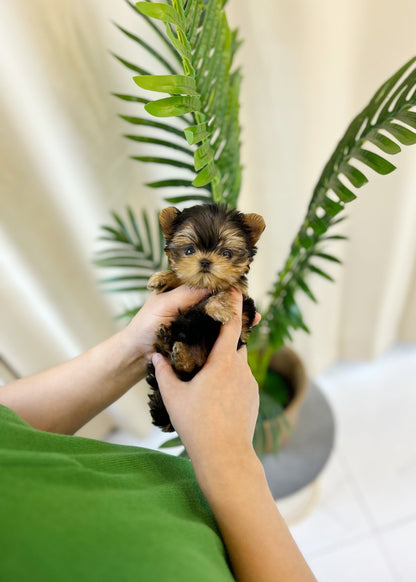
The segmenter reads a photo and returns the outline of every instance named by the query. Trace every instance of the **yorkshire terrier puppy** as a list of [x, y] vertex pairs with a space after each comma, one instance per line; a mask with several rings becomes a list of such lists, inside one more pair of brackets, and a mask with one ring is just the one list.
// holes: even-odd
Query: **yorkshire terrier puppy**
[[[172, 368], [180, 379], [188, 382], [202, 368], [218, 336], [221, 325], [233, 317], [230, 296], [231, 288], [235, 286], [243, 295], [243, 321], [240, 345], [247, 342], [256, 312], [254, 302], [248, 295], [247, 274], [256, 251], [256, 244], [265, 227], [264, 219], [258, 214], [244, 214], [223, 205], [205, 204], [191, 207], [181, 211], [173, 207], [162, 209], [160, 216], [160, 224], [165, 240], [165, 250], [172, 270], [156, 273], [149, 279], [148, 288], [159, 293], [171, 290], [183, 284], [190, 287], [207, 289], [211, 294], [185, 312], [180, 311], [170, 326], [163, 326], [158, 330], [154, 349], [170, 361]], [[174, 430], [160, 394], [153, 365], [149, 363], [147, 380], [154, 391], [148, 396], [153, 423], [167, 433]]]

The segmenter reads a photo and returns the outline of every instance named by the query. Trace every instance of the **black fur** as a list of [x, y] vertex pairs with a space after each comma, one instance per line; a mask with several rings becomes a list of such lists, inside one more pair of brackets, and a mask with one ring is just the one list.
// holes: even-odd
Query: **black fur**
[[[261, 216], [254, 214], [246, 215], [223, 204], [213, 204], [196, 205], [181, 212], [171, 206], [161, 212], [160, 221], [165, 240], [165, 249], [172, 267], [172, 271], [155, 274], [154, 281], [149, 283], [151, 288], [161, 292], [183, 283], [198, 287], [199, 281], [215, 295], [222, 292], [227, 293], [233, 285], [243, 293], [243, 326], [242, 337], [246, 340], [251, 330], [256, 313], [254, 301], [247, 297], [247, 282], [246, 275], [257, 249], [255, 245], [264, 227], [264, 221]], [[204, 364], [220, 332], [221, 324], [206, 313], [205, 308], [208, 297], [186, 311], [179, 313], [169, 328], [162, 325], [157, 334], [155, 349], [170, 361], [173, 369], [178, 377], [184, 381], [189, 381], [197, 374]], [[148, 399], [153, 423], [166, 431], [174, 431], [160, 394], [153, 365], [149, 363], [147, 381], [153, 389]], [[217, 256], [220, 272], [213, 273], [211, 282], [198, 278], [198, 272], [179, 270], [187, 248], [197, 249], [199, 253], [200, 269], [204, 260], [204, 253], [208, 257], [207, 264], [215, 261]], [[212, 299], [207, 308], [214, 306], [216, 301]], [[230, 260], [224, 264], [224, 255]], [[239, 348], [244, 343], [240, 337]], [[184, 272], [189, 278], [189, 282], [184, 277]], [[182, 276], [175, 280], [178, 273]], [[222, 252], [229, 252], [229, 257]], [[219, 310], [223, 309], [220, 301]]]
[[[177, 317], [172, 323], [163, 345], [163, 350], [158, 345], [156, 351], [169, 358], [175, 342], [179, 341], [190, 346], [205, 346], [208, 355], [218, 337], [221, 326], [219, 322], [214, 320], [205, 313], [204, 308], [206, 298], [185, 312], [179, 311]], [[153, 390], [149, 395], [149, 405], [153, 424], [161, 428], [166, 432], [171, 432], [175, 430], [171, 422], [160, 393], [153, 364], [149, 363], [147, 367], [147, 381]], [[255, 305], [252, 298], [245, 298], [243, 302], [243, 312], [246, 316], [249, 328], [251, 329], [256, 313]], [[202, 366], [196, 366], [192, 372], [179, 372], [172, 366], [177, 376], [183, 381], [190, 381], [200, 370]], [[241, 338], [237, 347], [240, 348], [243, 344]]]
[[[257, 247], [250, 245], [250, 232], [243, 219], [243, 214], [237, 210], [229, 208], [223, 204], [204, 204], [184, 209], [177, 217], [173, 223], [172, 227], [175, 231], [187, 222], [191, 220], [198, 235], [197, 243], [199, 247], [207, 251], [213, 250], [217, 246], [218, 240], [218, 231], [220, 226], [226, 222], [230, 227], [234, 227], [244, 235], [246, 240], [246, 249], [250, 251], [251, 258], [256, 254]], [[169, 240], [167, 240], [166, 249], [169, 248]]]

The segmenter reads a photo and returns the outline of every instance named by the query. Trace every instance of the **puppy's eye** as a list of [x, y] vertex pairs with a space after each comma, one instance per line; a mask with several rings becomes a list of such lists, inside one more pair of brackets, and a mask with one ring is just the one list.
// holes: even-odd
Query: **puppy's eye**
[[232, 251], [228, 249], [226, 249], [221, 252], [221, 255], [229, 259], [233, 258], [232, 257]]
[[195, 249], [193, 245], [190, 245], [186, 247], [184, 251], [184, 254], [187, 256], [191, 255], [195, 253]]

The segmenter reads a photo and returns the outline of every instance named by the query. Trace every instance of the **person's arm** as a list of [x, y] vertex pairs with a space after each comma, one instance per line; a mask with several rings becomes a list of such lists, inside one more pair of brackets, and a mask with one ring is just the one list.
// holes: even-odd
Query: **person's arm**
[[237, 351], [237, 344], [241, 329], [241, 296], [235, 294], [237, 316], [222, 327], [219, 337], [204, 367], [190, 382], [184, 383], [177, 379], [168, 363], [157, 353], [153, 356], [159, 388], [173, 424], [181, 438], [191, 459], [198, 482], [214, 513], [230, 557], [235, 578], [240, 582], [311, 582], [315, 579], [294, 541], [278, 509], [269, 489], [263, 468], [253, 449], [252, 443], [259, 402], [258, 386], [247, 364], [247, 351], [245, 347]]
[[127, 327], [118, 333], [74, 359], [34, 375], [20, 379], [0, 387], [0, 403], [14, 410], [27, 422], [36, 428], [52, 432], [71, 434], [121, 396], [145, 375], [146, 367], [153, 349], [155, 332], [162, 323], [168, 324], [175, 316], [179, 308], [185, 309], [197, 302], [205, 295], [204, 291], [191, 290], [183, 286], [167, 293], [151, 295], [137, 315]]

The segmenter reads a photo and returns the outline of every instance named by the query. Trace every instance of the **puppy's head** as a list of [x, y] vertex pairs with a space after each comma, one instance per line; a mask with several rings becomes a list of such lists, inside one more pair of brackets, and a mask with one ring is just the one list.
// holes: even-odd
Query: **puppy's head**
[[160, 215], [160, 222], [166, 243], [165, 249], [172, 269], [183, 283], [191, 287], [205, 288], [213, 292], [222, 291], [233, 285], [247, 273], [256, 251], [256, 243], [265, 227], [264, 219], [259, 214], [243, 214], [224, 205], [207, 204], [191, 207], [181, 212], [173, 207], [165, 208]]

